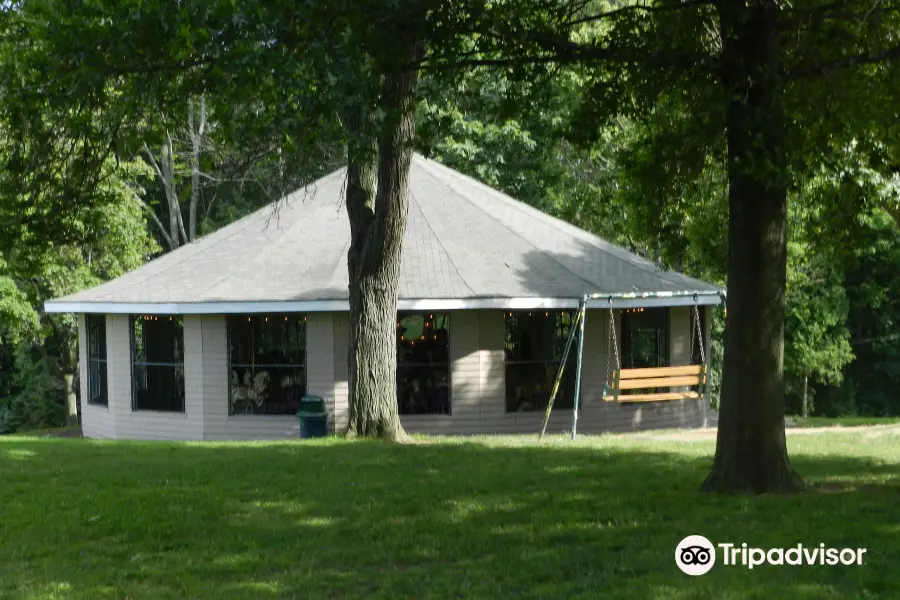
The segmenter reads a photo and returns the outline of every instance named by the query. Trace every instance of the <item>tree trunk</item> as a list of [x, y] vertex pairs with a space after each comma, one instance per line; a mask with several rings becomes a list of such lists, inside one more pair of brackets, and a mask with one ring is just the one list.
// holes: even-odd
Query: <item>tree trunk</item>
[[739, 0], [728, 0], [719, 7], [723, 43], [722, 74], [726, 102], [729, 190], [728, 308], [725, 329], [722, 391], [716, 453], [712, 470], [703, 485], [704, 490], [728, 492], [790, 492], [802, 488], [802, 483], [791, 467], [785, 444], [783, 358], [787, 242], [787, 194], [785, 166], [781, 154], [781, 133], [784, 127], [781, 78], [776, 33], [777, 4], [772, 0], [747, 5]]
[[[364, 143], [356, 150], [353, 139], [348, 153], [347, 208], [351, 226], [351, 246], [348, 254], [349, 286], [349, 413], [348, 436], [373, 437], [401, 441], [406, 437], [399, 418], [396, 390], [396, 322], [401, 246], [406, 228], [408, 208], [407, 186], [412, 153], [411, 143], [414, 131], [414, 105], [417, 71], [404, 69], [384, 75], [381, 107], [387, 115], [385, 122], [381, 124], [377, 144], [377, 175], [371, 144]], [[368, 138], [370, 123], [358, 114], [347, 119], [352, 138]], [[412, 44], [411, 58], [419, 56], [419, 44]]]
[[188, 243], [196, 241], [197, 225], [197, 213], [200, 196], [200, 161], [202, 150], [202, 144], [206, 126], [207, 114], [205, 96], [200, 96], [199, 119], [196, 130], [194, 126], [193, 109], [193, 102], [189, 106], [189, 127], [192, 146], [191, 163], [191, 194], [189, 210]]
[[78, 425], [78, 415], [77, 398], [74, 385], [74, 374], [67, 374], [63, 375], [66, 396], [67, 412], [67, 425]]
[[809, 416], [808, 395], [808, 376], [804, 376], [803, 379], [802, 394], [802, 398], [801, 413], [803, 418], [807, 418]]

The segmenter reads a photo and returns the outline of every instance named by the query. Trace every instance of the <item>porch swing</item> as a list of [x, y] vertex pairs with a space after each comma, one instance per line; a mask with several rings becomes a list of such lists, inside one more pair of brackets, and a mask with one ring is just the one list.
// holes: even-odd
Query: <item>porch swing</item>
[[[576, 337], [578, 342], [574, 399], [571, 436], [575, 440], [578, 418], [585, 331], [588, 302], [606, 299], [609, 304], [609, 330], [607, 355], [606, 380], [601, 397], [604, 401], [621, 403], [665, 401], [670, 400], [699, 399], [704, 393], [708, 380], [708, 358], [703, 343], [698, 304], [698, 296], [719, 296], [722, 306], [726, 300], [724, 291], [657, 292], [614, 294], [595, 293], [583, 296], [575, 315], [546, 410], [538, 440], [543, 438], [548, 425], [555, 398], [559, 389], [570, 350]], [[626, 369], [621, 368], [616, 340], [613, 307], [614, 299], [630, 301], [639, 298], [676, 298], [693, 296], [693, 321], [690, 354], [693, 358], [694, 333], [697, 337], [700, 364], [673, 367]], [[669, 387], [694, 387], [694, 390], [678, 392], [647, 392], [639, 394], [620, 394], [624, 390], [649, 390]], [[610, 358], [615, 355], [616, 369], [611, 369]]]
[[[609, 329], [607, 355], [606, 382], [603, 389], [602, 397], [604, 401], [622, 403], [668, 401], [700, 398], [708, 379], [708, 365], [704, 348], [698, 306], [694, 304], [692, 317], [693, 323], [690, 354], [693, 358], [694, 336], [696, 335], [701, 364], [667, 367], [622, 369], [619, 357], [613, 308], [609, 308]], [[642, 390], [652, 390], [673, 387], [692, 387], [696, 389], [685, 391], [650, 392], [622, 394], [621, 391]], [[610, 369], [610, 356], [615, 355], [615, 369]]]

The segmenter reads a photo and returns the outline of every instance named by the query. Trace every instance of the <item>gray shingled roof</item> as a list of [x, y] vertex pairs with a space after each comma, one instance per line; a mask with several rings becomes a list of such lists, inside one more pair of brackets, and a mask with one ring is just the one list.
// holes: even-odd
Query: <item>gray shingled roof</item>
[[[400, 299], [549, 298], [575, 298], [591, 292], [620, 292], [717, 291], [716, 287], [674, 272], [660, 272], [653, 263], [509, 197], [436, 162], [415, 155], [411, 166], [409, 189], [409, 220], [403, 248], [400, 282]], [[49, 303], [188, 303], [270, 301], [340, 300], [348, 298], [347, 254], [350, 232], [343, 201], [344, 168], [285, 198], [276, 212], [270, 206], [109, 282]]]

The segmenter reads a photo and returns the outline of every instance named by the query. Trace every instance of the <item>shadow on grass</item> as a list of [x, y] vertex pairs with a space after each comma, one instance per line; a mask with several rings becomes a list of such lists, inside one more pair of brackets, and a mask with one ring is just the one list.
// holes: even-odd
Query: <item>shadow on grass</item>
[[[718, 497], [696, 492], [710, 462], [709, 445], [629, 445], [622, 442], [536, 445], [507, 445], [466, 439], [401, 446], [362, 442], [255, 444], [100, 443], [77, 440], [19, 440], [0, 444], [0, 540], [0, 597], [328, 597], [440, 598], [509, 597], [746, 598], [770, 596], [808, 598], [889, 595], [900, 582], [892, 571], [900, 556], [898, 464], [855, 456], [795, 455], [796, 468], [831, 492], [782, 497]], [[763, 547], [813, 545], [868, 547], [867, 563], [863, 567], [744, 568], [718, 567], [703, 578], [690, 578], [676, 570], [673, 558], [676, 544], [688, 534]]]

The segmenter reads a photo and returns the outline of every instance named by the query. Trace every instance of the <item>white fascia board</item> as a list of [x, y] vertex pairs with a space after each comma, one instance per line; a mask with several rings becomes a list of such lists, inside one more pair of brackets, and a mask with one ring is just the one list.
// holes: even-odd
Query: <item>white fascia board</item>
[[622, 299], [612, 299], [612, 303], [607, 299], [588, 300], [586, 304], [587, 308], [592, 309], [602, 309], [611, 307], [615, 309], [645, 307], [645, 308], [660, 307], [693, 306], [693, 305], [704, 306], [715, 306], [721, 304], [721, 299], [716, 296], [698, 296], [696, 300], [692, 297], [683, 296], [679, 297], [642, 298]]
[[[348, 300], [312, 300], [308, 301], [251, 301], [229, 302], [167, 303], [67, 302], [47, 301], [44, 309], [49, 313], [132, 314], [242, 314], [308, 312], [347, 312], [349, 308]], [[398, 303], [398, 311], [445, 311], [487, 309], [511, 310], [562, 309], [577, 309], [581, 300], [576, 298], [476, 298], [472, 299], [401, 299]], [[615, 308], [681, 306], [692, 305], [715, 305], [721, 303], [717, 296], [700, 296], [696, 301], [691, 297], [677, 297], [613, 299], [611, 306]], [[609, 308], [611, 303], [607, 299], [588, 300], [588, 308]]]

